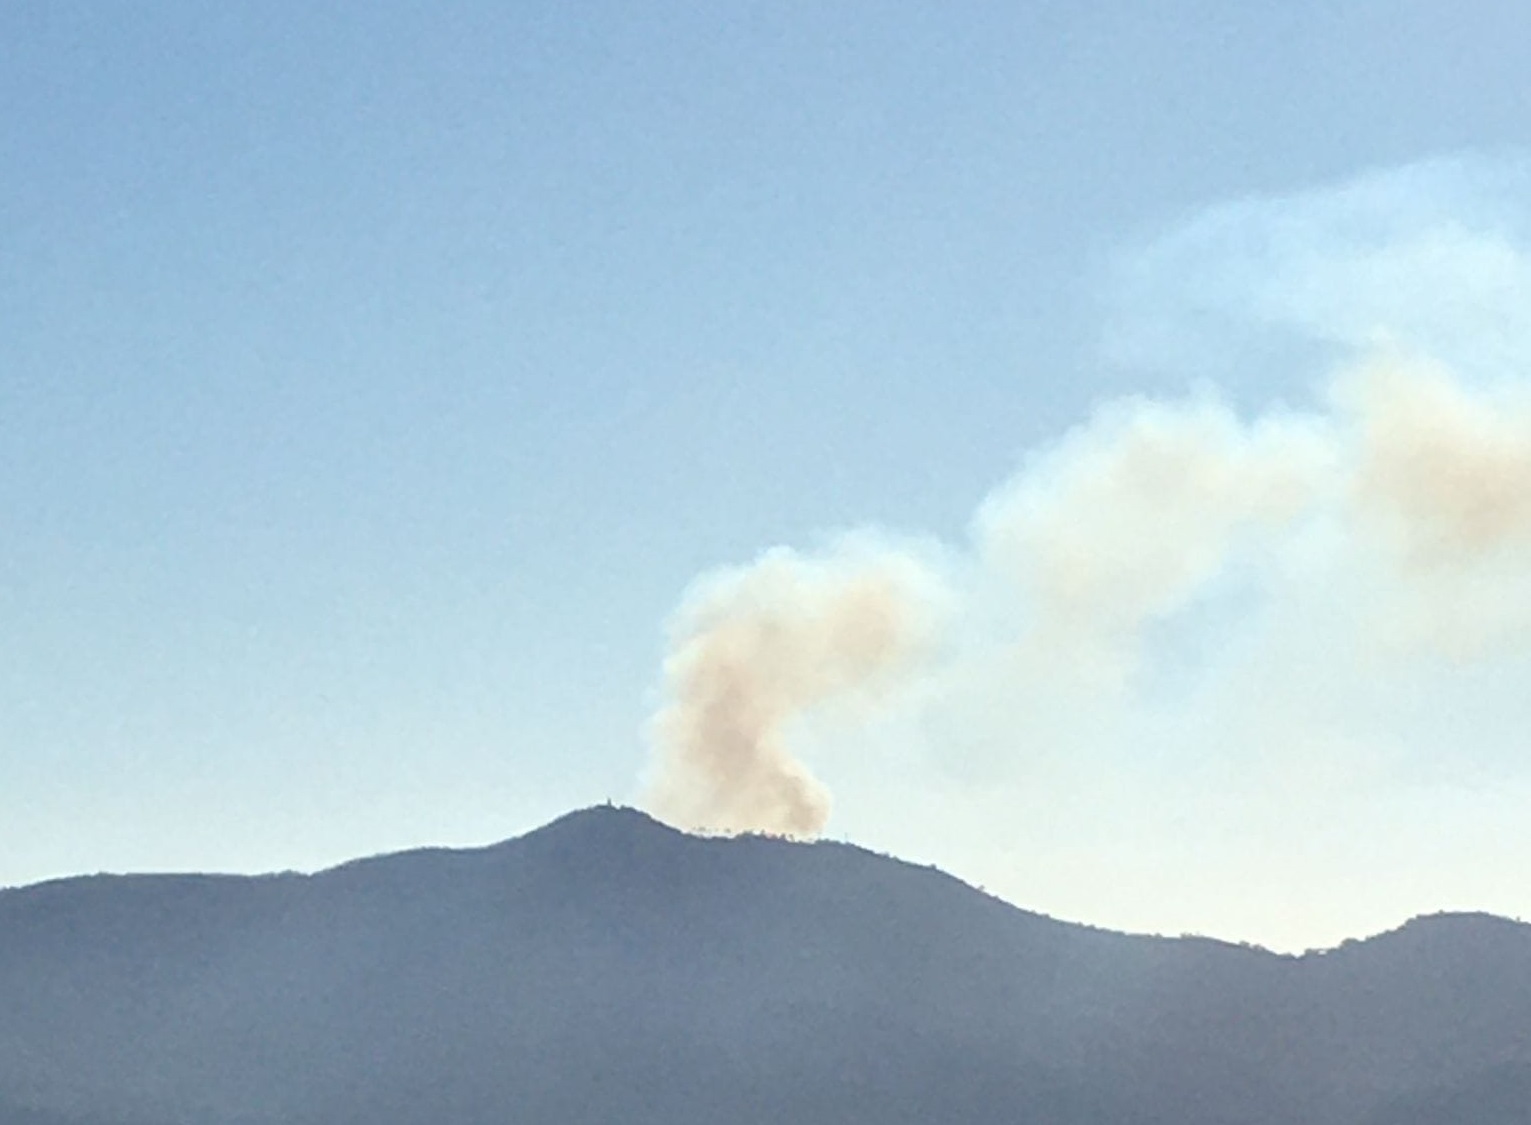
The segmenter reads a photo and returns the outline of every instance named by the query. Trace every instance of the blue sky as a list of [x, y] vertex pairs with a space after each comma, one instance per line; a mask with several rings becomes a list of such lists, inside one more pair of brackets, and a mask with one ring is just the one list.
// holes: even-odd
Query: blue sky
[[[1531, 143], [1524, 51], [1531, 13], [1512, 3], [692, 4], [81, 4], [21, 1], [0, 8], [0, 786], [0, 885], [97, 869], [306, 867], [415, 843], [480, 843], [521, 831], [573, 805], [637, 796], [668, 616], [697, 573], [867, 523], [957, 539], [980, 499], [1037, 447], [1121, 392], [1171, 393], [1213, 376], [1236, 404], [1259, 405], [1293, 386], [1271, 363], [1214, 364], [1201, 343], [1144, 356], [1132, 316], [1181, 324], [1121, 279], [1177, 293], [1179, 254], [1220, 208], [1317, 192], [1437, 158], [1501, 161]], [[905, 810], [868, 783], [837, 790], [839, 829], [1080, 913], [1091, 908], [1012, 875], [1014, 847]], [[1260, 922], [1202, 905], [1090, 921], [1198, 926], [1260, 937]], [[1429, 182], [1422, 195], [1453, 207], [1463, 192]]]

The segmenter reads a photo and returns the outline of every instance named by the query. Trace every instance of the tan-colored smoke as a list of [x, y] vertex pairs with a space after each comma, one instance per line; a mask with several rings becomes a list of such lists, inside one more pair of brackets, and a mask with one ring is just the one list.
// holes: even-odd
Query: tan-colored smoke
[[651, 727], [656, 770], [647, 802], [659, 816], [685, 827], [725, 832], [758, 831], [810, 837], [823, 829], [832, 807], [828, 790], [792, 752], [787, 742], [791, 723], [809, 709], [837, 697], [871, 689], [912, 654], [929, 619], [928, 574], [914, 557], [900, 551], [848, 544], [826, 557], [809, 557], [782, 549], [771, 551], [749, 567], [712, 576], [697, 585], [675, 617], [664, 673], [665, 701]]
[[1340, 383], [1336, 398], [1355, 413], [1361, 426], [1361, 454], [1354, 481], [1357, 503], [1384, 521], [1414, 562], [1427, 566], [1452, 565], [1480, 559], [1531, 540], [1531, 399], [1522, 388], [1501, 388], [1495, 392], [1471, 392], [1442, 367], [1433, 363], [1389, 361], [1370, 364]]
[[[1263, 571], [1266, 580], [1300, 571], [1313, 583], [1350, 571], [1387, 612], [1427, 621], [1447, 646], [1460, 651], [1462, 635], [1495, 631], [1494, 617], [1508, 622], [1524, 597], [1525, 552], [1531, 549], [1531, 397], [1522, 388], [1473, 388], [1438, 363], [1387, 356], [1340, 373], [1330, 389], [1326, 411], [1272, 411], [1247, 422], [1219, 403], [1130, 401], [1110, 404], [1086, 424], [1031, 460], [982, 504], [976, 523], [976, 551], [982, 570], [1002, 576], [1025, 609], [1027, 642], [1058, 651], [1126, 645], [1147, 625], [1179, 614], [1217, 580], [1235, 556]], [[1451, 618], [1465, 614], [1486, 618], [1476, 624]]]
[[[1367, 660], [1478, 660], [1531, 640], [1531, 395], [1472, 387], [1438, 365], [1386, 357], [1339, 374], [1318, 407], [1245, 418], [1214, 400], [1116, 402], [1027, 462], [979, 506], [970, 547], [948, 569], [961, 578], [944, 613], [931, 616], [931, 575], [907, 551], [864, 548], [811, 558], [782, 549], [700, 584], [678, 612], [664, 674], [665, 702], [652, 727], [656, 773], [649, 802], [660, 815], [689, 827], [813, 834], [824, 828], [830, 795], [787, 745], [792, 721], [814, 708], [877, 683], [898, 666], [914, 672], [896, 682], [920, 684], [922, 704], [951, 711], [937, 722], [1013, 753], [1067, 755], [1156, 723], [1190, 747], [1216, 728], [1247, 741], [1236, 712], [1291, 701], [1290, 713], [1265, 715], [1259, 727], [1287, 741], [1284, 753], [1368, 742], [1355, 731], [1378, 715], [1357, 670]], [[1185, 623], [1177, 659], [1219, 686], [1185, 690], [1172, 711], [1151, 695], [1158, 627]], [[920, 645], [936, 618], [954, 626], [941, 645]], [[1238, 597], [1217, 603], [1218, 583], [1232, 572]], [[1212, 635], [1240, 638], [1227, 656], [1206, 645]], [[939, 652], [938, 665], [912, 659]]]

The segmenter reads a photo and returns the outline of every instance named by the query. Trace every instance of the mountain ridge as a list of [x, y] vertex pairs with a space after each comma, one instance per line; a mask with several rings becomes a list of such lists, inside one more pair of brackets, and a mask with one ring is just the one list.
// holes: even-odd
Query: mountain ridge
[[1046, 1120], [1061, 1125], [1436, 1125], [1440, 1113], [1512, 1101], [1531, 1050], [1531, 927], [1488, 915], [1435, 915], [1333, 950], [1293, 955], [1209, 939], [1122, 934], [1025, 911], [943, 873], [841, 843], [688, 836], [631, 809], [597, 807], [568, 814], [535, 831], [481, 848], [427, 848], [356, 860], [310, 874], [86, 876], [0, 892], [0, 1107], [27, 1105], [39, 1125], [421, 1125], [437, 1123], [633, 1121], [636, 1125], [901, 1122]]
[[389, 864], [461, 859], [469, 862], [490, 859], [531, 841], [539, 843], [577, 834], [584, 847], [597, 832], [608, 837], [613, 826], [678, 839], [709, 841], [765, 841], [818, 848], [840, 848], [919, 871], [934, 872], [974, 892], [1026, 915], [1068, 926], [1129, 937], [1209, 943], [1296, 958], [1325, 954], [1419, 928], [1463, 920], [1531, 929], [1531, 922], [1478, 910], [1442, 910], [1412, 915], [1391, 928], [1345, 938], [1332, 946], [1317, 946], [1295, 951], [1273, 950], [1256, 942], [1203, 933], [1167, 933], [1116, 929], [1082, 920], [1061, 918], [1014, 903], [933, 864], [919, 864], [848, 841], [797, 838], [766, 833], [713, 834], [680, 830], [633, 806], [605, 803], [572, 810], [519, 834], [486, 844], [458, 846], [424, 845], [351, 858], [313, 871], [288, 870], [248, 873], [198, 871], [98, 872], [60, 876], [15, 886], [0, 886], [0, 903], [9, 895], [32, 892], [46, 893], [48, 888], [85, 886], [94, 883], [171, 880], [246, 883], [279, 880], [319, 880]]

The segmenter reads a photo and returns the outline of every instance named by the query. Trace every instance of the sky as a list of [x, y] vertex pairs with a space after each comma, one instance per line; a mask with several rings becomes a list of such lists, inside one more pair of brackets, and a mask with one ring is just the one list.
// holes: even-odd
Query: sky
[[[1027, 908], [1120, 929], [1207, 933], [1288, 948], [1331, 943], [1446, 907], [1531, 916], [1526, 680], [1531, 557], [1522, 552], [1531, 342], [1531, 81], [1524, 66], [1531, 12], [1514, 3], [652, 3], [96, 4], [18, 0], [0, 8], [0, 886], [96, 870], [306, 870], [381, 850], [494, 841], [609, 797], [693, 826], [797, 830], [762, 793], [786, 776], [809, 798], [806, 829], [941, 866]], [[764, 724], [717, 773], [708, 661], [764, 667]]]

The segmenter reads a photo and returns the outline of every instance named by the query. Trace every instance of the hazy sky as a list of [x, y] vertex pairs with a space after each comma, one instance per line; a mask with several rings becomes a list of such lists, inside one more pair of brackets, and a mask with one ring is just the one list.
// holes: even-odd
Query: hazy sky
[[[835, 795], [828, 833], [946, 867], [1023, 905], [1101, 924], [1297, 944], [1328, 942], [1440, 907], [1531, 914], [1531, 704], [1522, 703], [1531, 570], [1508, 538], [1491, 560], [1401, 593], [1367, 567], [1334, 506], [1372, 480], [1361, 461], [1320, 488], [1328, 512], [1259, 557], [1276, 574], [1241, 584], [1219, 538], [1238, 522], [1217, 491], [1216, 550], [1132, 609], [1149, 631], [1126, 664], [1037, 642], [1038, 600], [998, 590], [1033, 536], [1080, 542], [1085, 562], [1158, 557], [1160, 521], [1093, 502], [1089, 468], [1147, 413], [1238, 460], [1284, 418], [1338, 460], [1376, 417], [1450, 415], [1508, 477], [1490, 501], [1516, 517], [1531, 344], [1530, 8], [1507, 3], [521, 4], [92, 4], [15, 0], [0, 8], [0, 885], [95, 869], [298, 869], [422, 843], [486, 843], [603, 798], [640, 800], [651, 771], [644, 725], [664, 705], [665, 625], [698, 575], [785, 544], [816, 568], [843, 530], [865, 528], [924, 557], [961, 604], [897, 703], [810, 714], [792, 745]], [[1413, 374], [1384, 395], [1354, 370], [1379, 362]], [[1170, 508], [1162, 538], [1206, 536], [1206, 520]], [[1395, 659], [1401, 635], [1443, 645]], [[1169, 405], [1108, 405], [1134, 393]]]

